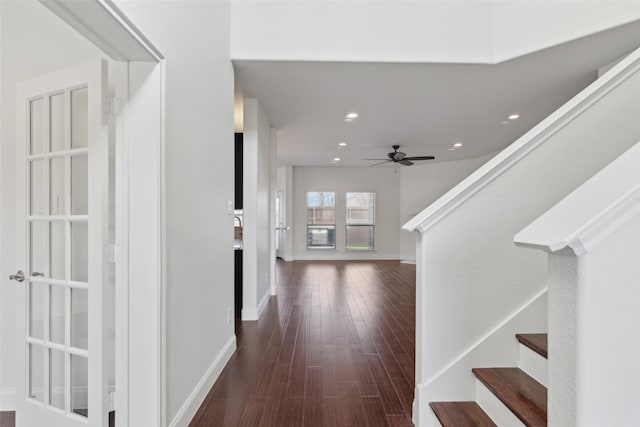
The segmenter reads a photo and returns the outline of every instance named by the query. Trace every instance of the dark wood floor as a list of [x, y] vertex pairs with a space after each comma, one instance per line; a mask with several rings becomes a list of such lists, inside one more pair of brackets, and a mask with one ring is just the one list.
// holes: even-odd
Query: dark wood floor
[[[15, 427], [15, 411], [0, 411], [0, 427]], [[115, 427], [115, 412], [111, 411], [109, 414], [109, 427]]]
[[410, 419], [414, 382], [415, 324], [415, 267], [394, 261], [320, 262], [284, 262], [278, 261], [278, 297], [272, 297], [260, 320], [256, 322], [240, 322], [237, 333], [238, 349], [211, 390], [191, 423], [189, 427], [249, 426], [412, 426]]
[[0, 411], [0, 427], [15, 427], [15, 412], [13, 411]]

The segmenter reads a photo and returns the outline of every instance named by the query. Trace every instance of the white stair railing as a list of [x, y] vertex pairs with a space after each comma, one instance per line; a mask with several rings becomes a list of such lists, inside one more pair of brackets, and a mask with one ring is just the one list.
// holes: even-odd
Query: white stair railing
[[[416, 394], [413, 417], [418, 425], [430, 425], [433, 418], [427, 402], [434, 400], [461, 400], [473, 398], [473, 379], [469, 367], [481, 367], [490, 359], [509, 365], [517, 363], [517, 345], [506, 339], [507, 333], [495, 334], [491, 332], [508, 330], [512, 321], [529, 327], [531, 332], [542, 332], [533, 328], [546, 328], [546, 310], [536, 303], [527, 308], [545, 288], [547, 261], [542, 252], [521, 250], [513, 244], [513, 236], [638, 141], [640, 136], [640, 51], [637, 50], [406, 224], [403, 229], [418, 232], [417, 256]], [[513, 332], [528, 332], [522, 329]]]

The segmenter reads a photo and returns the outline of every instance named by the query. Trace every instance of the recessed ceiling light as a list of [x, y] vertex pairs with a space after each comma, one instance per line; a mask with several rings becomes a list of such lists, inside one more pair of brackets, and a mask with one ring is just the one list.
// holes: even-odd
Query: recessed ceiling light
[[358, 114], [354, 112], [352, 112], [348, 113], [345, 117], [345, 118], [350, 119], [354, 119], [358, 117]]
[[464, 145], [460, 142], [455, 142], [453, 146], [457, 148], [460, 147], [461, 147]]
[[347, 122], [353, 122], [353, 119], [349, 118], [345, 118], [344, 121]]
[[345, 142], [341, 142], [337, 145], [340, 147], [344, 147], [347, 146], [347, 143]]
[[508, 119], [511, 120], [515, 120], [519, 118], [520, 117], [519, 114], [512, 114], [508, 116]]
[[333, 159], [334, 162], [338, 162], [341, 160], [339, 159], [341, 158], [337, 157]]

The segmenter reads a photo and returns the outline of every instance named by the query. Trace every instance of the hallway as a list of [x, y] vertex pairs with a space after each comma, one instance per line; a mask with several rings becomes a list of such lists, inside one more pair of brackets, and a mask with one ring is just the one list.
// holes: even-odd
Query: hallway
[[190, 427], [243, 426], [410, 426], [414, 381], [415, 319], [415, 266], [392, 261], [307, 261], [279, 262], [277, 267], [278, 297], [272, 297], [259, 321], [240, 323], [238, 333], [238, 349], [205, 399], [191, 423]]

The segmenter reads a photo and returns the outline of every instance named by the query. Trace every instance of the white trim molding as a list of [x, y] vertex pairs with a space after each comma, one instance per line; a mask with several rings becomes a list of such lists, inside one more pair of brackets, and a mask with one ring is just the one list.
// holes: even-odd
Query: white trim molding
[[253, 321], [258, 320], [264, 311], [272, 295], [270, 288], [265, 294], [258, 305], [256, 309], [249, 309], [243, 308], [241, 315], [242, 321]]
[[552, 136], [583, 113], [640, 69], [640, 47], [617, 64], [603, 76], [573, 98], [473, 173], [405, 224], [402, 228], [408, 231], [419, 231], [423, 233], [433, 226], [495, 179], [504, 173]]
[[169, 427], [187, 427], [205, 398], [207, 394], [236, 350], [236, 337], [234, 334], [228, 341], [216, 358], [210, 366], [180, 409], [169, 425]]
[[132, 23], [110, 0], [39, 0], [41, 4], [51, 11], [111, 57], [117, 61], [134, 61], [159, 63], [164, 57], [160, 52]]
[[580, 187], [561, 201], [515, 236], [514, 242], [519, 246], [541, 249], [547, 252], [555, 252], [569, 247], [578, 256], [586, 254], [633, 217], [640, 214], [640, 143], [637, 143]]

